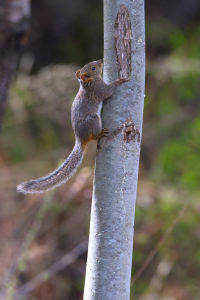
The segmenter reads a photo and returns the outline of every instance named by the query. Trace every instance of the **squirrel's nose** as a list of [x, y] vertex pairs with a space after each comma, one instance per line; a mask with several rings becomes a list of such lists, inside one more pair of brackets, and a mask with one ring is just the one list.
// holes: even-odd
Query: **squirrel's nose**
[[84, 73], [80, 75], [81, 80], [85, 81], [84, 82], [88, 80], [90, 77], [90, 75], [86, 72], [84, 72]]

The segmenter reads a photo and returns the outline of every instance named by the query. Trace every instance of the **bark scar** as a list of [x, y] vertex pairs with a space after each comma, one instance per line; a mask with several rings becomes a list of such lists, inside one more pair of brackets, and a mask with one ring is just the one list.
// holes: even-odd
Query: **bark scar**
[[136, 127], [133, 121], [134, 120], [128, 119], [120, 126], [114, 130], [109, 133], [109, 135], [102, 139], [102, 138], [98, 140], [97, 146], [97, 150], [101, 150], [103, 147], [105, 145], [115, 138], [118, 134], [122, 133], [123, 137], [123, 140], [128, 143], [132, 140], [137, 136], [137, 142], [140, 143], [140, 133], [138, 129]]
[[117, 62], [118, 74], [119, 78], [130, 78], [131, 74], [131, 44], [132, 38], [131, 21], [129, 12], [128, 8], [125, 5], [121, 4], [116, 18], [115, 25], [115, 45]]
[[140, 140], [140, 133], [138, 129], [136, 127], [133, 121], [133, 120], [130, 119], [126, 121], [123, 125], [122, 134], [123, 132], [123, 137], [124, 141], [128, 143], [132, 140], [137, 136], [137, 141], [139, 144]]

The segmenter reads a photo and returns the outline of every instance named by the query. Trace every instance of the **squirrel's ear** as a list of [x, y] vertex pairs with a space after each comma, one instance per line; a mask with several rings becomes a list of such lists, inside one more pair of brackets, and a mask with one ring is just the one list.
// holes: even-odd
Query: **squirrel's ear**
[[99, 62], [99, 66], [100, 68], [103, 64], [103, 59], [101, 59], [97, 62]]
[[76, 73], [76, 76], [79, 80], [80, 78], [80, 71], [79, 69]]

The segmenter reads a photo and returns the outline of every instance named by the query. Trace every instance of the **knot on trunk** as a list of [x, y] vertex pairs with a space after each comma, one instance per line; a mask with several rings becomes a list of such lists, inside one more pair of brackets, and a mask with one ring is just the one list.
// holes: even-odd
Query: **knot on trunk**
[[133, 121], [133, 120], [130, 119], [126, 121], [123, 125], [122, 134], [123, 132], [123, 137], [124, 141], [128, 143], [132, 140], [137, 136], [137, 140], [139, 144], [140, 140], [140, 133], [138, 129], [136, 127]]

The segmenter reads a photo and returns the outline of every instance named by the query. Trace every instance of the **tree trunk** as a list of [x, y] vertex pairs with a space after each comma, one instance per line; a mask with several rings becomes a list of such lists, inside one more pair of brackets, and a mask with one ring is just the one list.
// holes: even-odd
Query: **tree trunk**
[[130, 296], [130, 287], [135, 209], [141, 138], [143, 111], [145, 76], [145, 41], [144, 18], [144, 0], [104, 0], [104, 79], [108, 83], [119, 77], [130, 77], [130, 81], [120, 86], [112, 98], [107, 101], [103, 108], [103, 126], [110, 129], [110, 137], [101, 139], [97, 154], [91, 214], [89, 244], [84, 295], [84, 300], [128, 300]]
[[15, 71], [20, 52], [27, 39], [27, 34], [29, 30], [30, 6], [30, 0], [0, 0], [0, 126], [1, 124], [4, 113], [6, 101], [8, 93], [9, 86], [11, 82], [13, 74]]

